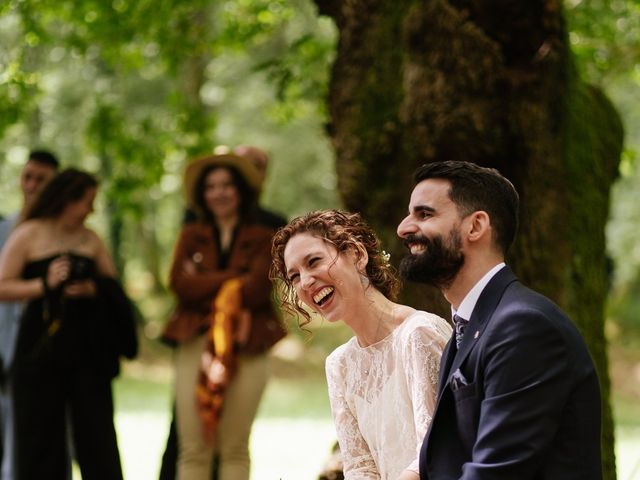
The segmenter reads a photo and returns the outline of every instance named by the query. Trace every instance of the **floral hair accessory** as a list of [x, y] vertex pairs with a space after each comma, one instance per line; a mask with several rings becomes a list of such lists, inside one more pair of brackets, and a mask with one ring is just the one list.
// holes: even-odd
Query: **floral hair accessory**
[[390, 259], [391, 255], [384, 250], [382, 250], [381, 253], [381, 255], [385, 263], [388, 264], [390, 263]]

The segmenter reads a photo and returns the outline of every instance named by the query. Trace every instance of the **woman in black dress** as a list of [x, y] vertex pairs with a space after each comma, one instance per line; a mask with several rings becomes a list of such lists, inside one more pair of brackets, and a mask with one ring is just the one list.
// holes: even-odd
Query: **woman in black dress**
[[[114, 304], [113, 295], [116, 271], [106, 247], [97, 234], [83, 224], [92, 211], [98, 183], [90, 174], [74, 169], [68, 169], [58, 174], [41, 193], [21, 224], [11, 234], [0, 258], [0, 300], [27, 301], [20, 324], [14, 366], [9, 377], [9, 387], [14, 407], [16, 480], [44, 478], [64, 480], [70, 476], [67, 428], [71, 428], [74, 452], [84, 480], [122, 480], [122, 474], [113, 417], [111, 381], [118, 371], [116, 348], [117, 336], [109, 326], [113, 324]], [[127, 306], [126, 298], [121, 304]]]

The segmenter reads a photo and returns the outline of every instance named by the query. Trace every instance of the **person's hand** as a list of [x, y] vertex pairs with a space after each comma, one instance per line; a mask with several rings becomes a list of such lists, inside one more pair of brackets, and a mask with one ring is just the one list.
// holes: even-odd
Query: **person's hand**
[[72, 282], [64, 286], [63, 292], [66, 297], [79, 298], [88, 297], [92, 297], [96, 296], [97, 291], [95, 283], [93, 280], [87, 279], [89, 280], [84, 280]]
[[66, 281], [69, 275], [71, 264], [69, 257], [64, 255], [55, 259], [50, 263], [47, 271], [46, 280], [48, 288], [55, 291], [62, 283]]
[[182, 274], [185, 275], [193, 275], [197, 273], [197, 266], [195, 262], [191, 260], [188, 259], [183, 261], [182, 268]]

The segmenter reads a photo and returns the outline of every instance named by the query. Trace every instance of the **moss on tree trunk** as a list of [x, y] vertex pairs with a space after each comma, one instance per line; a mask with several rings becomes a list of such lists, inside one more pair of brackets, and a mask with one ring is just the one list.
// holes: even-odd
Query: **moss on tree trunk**
[[[422, 163], [450, 159], [466, 160], [497, 168], [514, 182], [521, 195], [520, 232], [509, 261], [522, 281], [556, 301], [570, 314], [585, 336], [599, 370], [604, 400], [603, 457], [606, 480], [616, 478], [603, 310], [606, 291], [604, 228], [607, 216], [609, 187], [615, 178], [621, 149], [621, 126], [616, 112], [600, 92], [583, 84], [575, 74], [559, 1], [477, 0], [471, 2], [435, 0], [423, 1], [399, 0], [316, 0], [321, 13], [332, 16], [340, 34], [328, 100], [331, 119], [329, 131], [337, 156], [339, 188], [348, 209], [362, 212], [380, 234], [395, 262], [405, 253], [395, 235], [396, 226], [406, 211], [413, 170]], [[403, 300], [444, 314], [448, 310], [438, 293], [410, 286]]]

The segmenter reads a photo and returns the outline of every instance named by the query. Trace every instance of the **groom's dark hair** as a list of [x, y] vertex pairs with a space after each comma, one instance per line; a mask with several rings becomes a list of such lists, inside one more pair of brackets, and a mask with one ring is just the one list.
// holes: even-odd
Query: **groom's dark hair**
[[457, 206], [459, 214], [463, 217], [480, 210], [484, 211], [489, 215], [492, 227], [495, 232], [494, 241], [505, 256], [513, 241], [517, 230], [518, 220], [519, 196], [512, 183], [495, 169], [482, 167], [470, 162], [460, 161], [441, 161], [426, 164], [418, 168], [414, 174], [415, 185], [427, 179], [443, 179], [450, 182], [449, 197]]

